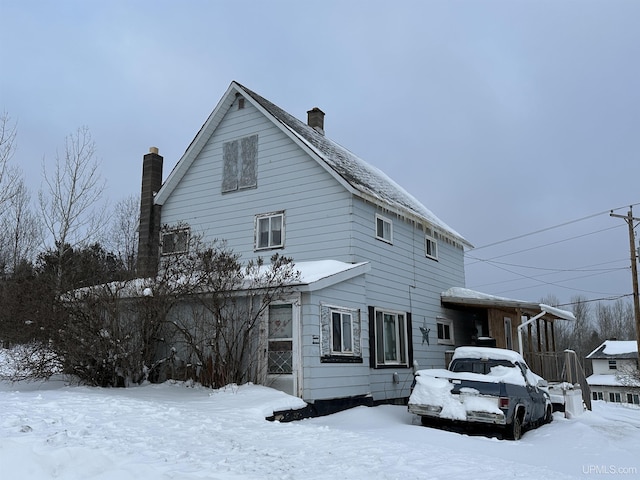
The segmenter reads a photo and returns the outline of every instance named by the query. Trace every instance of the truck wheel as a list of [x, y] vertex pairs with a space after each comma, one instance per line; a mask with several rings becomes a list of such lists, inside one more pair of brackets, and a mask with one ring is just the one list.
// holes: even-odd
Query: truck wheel
[[507, 430], [506, 435], [508, 439], [515, 440], [519, 440], [522, 435], [522, 424], [520, 416], [516, 413], [511, 424], [507, 426]]
[[431, 426], [432, 424], [429, 418], [425, 416], [421, 416], [420, 418], [421, 420], [421, 424], [424, 426]]

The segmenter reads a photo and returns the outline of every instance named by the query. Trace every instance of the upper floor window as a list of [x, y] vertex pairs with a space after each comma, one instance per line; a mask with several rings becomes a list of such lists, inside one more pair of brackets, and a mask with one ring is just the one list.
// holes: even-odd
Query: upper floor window
[[617, 368], [617, 361], [615, 360], [609, 360], [608, 363], [609, 370], [616, 370]]
[[223, 193], [257, 186], [257, 165], [258, 135], [250, 136], [224, 143], [223, 146], [223, 167], [222, 190]]
[[276, 213], [264, 214], [256, 216], [255, 235], [255, 249], [263, 249], [284, 248], [284, 212], [278, 212]]
[[161, 237], [161, 251], [163, 255], [183, 253], [188, 252], [189, 242], [189, 228], [181, 227], [180, 228], [168, 229], [162, 232]]
[[427, 235], [425, 238], [425, 251], [426, 257], [436, 260], [438, 259], [438, 253], [437, 242], [435, 238], [431, 236]]
[[388, 243], [392, 243], [392, 222], [391, 220], [380, 215], [376, 214], [376, 238]]

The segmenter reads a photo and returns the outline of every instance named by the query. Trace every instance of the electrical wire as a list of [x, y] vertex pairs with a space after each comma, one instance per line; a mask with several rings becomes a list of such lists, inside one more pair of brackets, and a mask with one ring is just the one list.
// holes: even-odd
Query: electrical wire
[[[477, 261], [469, 263], [469, 266], [479, 262], [485, 262], [529, 251], [538, 249], [557, 244], [562, 243], [584, 237], [623, 227], [625, 225], [619, 224], [614, 226], [579, 235], [548, 243], [531, 247], [513, 252], [500, 255], [496, 256], [486, 259], [477, 259]], [[470, 259], [475, 257], [472, 257], [469, 255]]]
[[472, 250], [478, 250], [498, 245], [523, 238], [529, 237], [537, 234], [576, 223], [601, 215], [610, 213], [621, 209], [640, 205], [640, 201], [639, 203], [634, 203], [628, 206], [627, 205], [620, 207], [605, 210], [576, 219], [565, 222], [528, 233], [509, 238], [478, 247], [473, 248]]

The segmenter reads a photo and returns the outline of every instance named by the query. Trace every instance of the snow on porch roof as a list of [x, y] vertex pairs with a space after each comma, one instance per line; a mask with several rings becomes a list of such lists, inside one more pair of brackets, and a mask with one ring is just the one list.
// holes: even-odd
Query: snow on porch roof
[[488, 307], [495, 307], [518, 308], [531, 311], [542, 312], [546, 312], [549, 316], [560, 319], [575, 321], [575, 317], [572, 312], [556, 308], [545, 304], [513, 299], [491, 295], [460, 287], [453, 287], [441, 293], [441, 302], [451, 304], [465, 306]]
[[313, 291], [328, 287], [350, 279], [368, 272], [370, 268], [369, 262], [363, 262], [352, 264], [334, 260], [320, 260], [295, 263], [293, 268], [300, 272], [300, 280], [293, 285], [299, 290], [304, 291]]
[[[333, 260], [319, 260], [294, 263], [293, 267], [301, 276], [289, 285], [299, 291], [314, 291], [334, 285], [366, 273], [370, 270], [370, 262], [349, 263]], [[108, 291], [120, 298], [133, 298], [147, 296], [153, 296], [153, 278], [137, 278], [127, 281], [117, 281], [75, 289], [64, 294], [63, 297], [69, 299], [75, 298], [80, 299], [84, 295]], [[174, 280], [179, 284], [185, 284], [195, 280], [186, 275]], [[250, 283], [250, 279], [245, 279], [246, 283], [239, 290], [244, 290]], [[261, 267], [262, 271], [267, 269], [271, 266], [267, 264]]]

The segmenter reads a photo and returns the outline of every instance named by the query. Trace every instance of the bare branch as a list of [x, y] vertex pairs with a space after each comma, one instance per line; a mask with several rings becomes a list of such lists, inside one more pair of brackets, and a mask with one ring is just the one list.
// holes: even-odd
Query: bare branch
[[16, 186], [20, 178], [20, 173], [19, 169], [11, 164], [12, 158], [16, 150], [16, 146], [15, 142], [17, 134], [17, 127], [16, 122], [12, 123], [8, 113], [4, 112], [0, 117], [0, 209], [2, 209], [5, 202], [9, 201], [16, 193]]
[[[95, 158], [96, 149], [95, 144], [87, 127], [80, 127], [75, 133], [66, 137], [64, 158], [57, 156], [53, 172], [48, 172], [43, 162], [44, 187], [39, 191], [39, 202], [44, 228], [52, 240], [60, 258], [68, 249], [81, 245], [85, 245], [98, 237], [105, 224], [105, 209], [100, 203], [106, 182], [101, 178]], [[62, 265], [60, 262], [58, 275], [60, 278]]]

